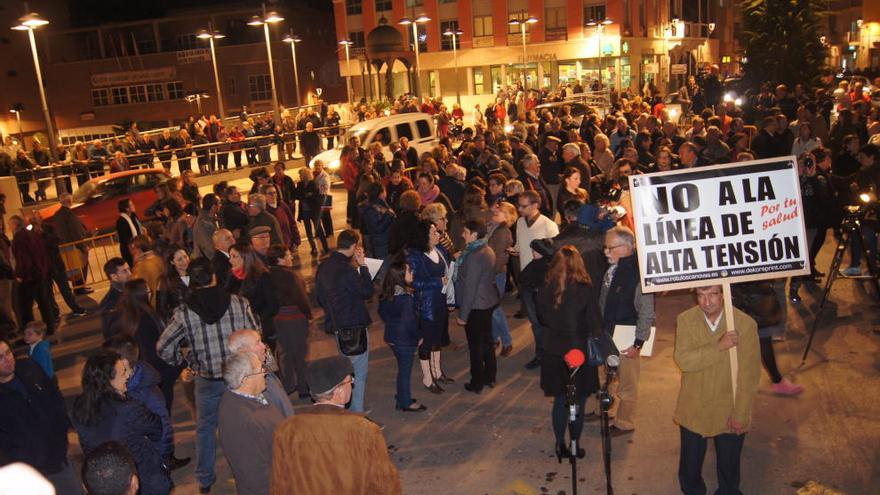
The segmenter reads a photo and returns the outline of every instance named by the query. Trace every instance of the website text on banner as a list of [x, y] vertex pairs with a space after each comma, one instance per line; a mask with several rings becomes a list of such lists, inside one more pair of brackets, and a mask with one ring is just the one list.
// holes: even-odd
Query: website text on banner
[[808, 246], [804, 225], [796, 158], [792, 156], [677, 171], [629, 177], [637, 242], [637, 249], [643, 292], [650, 292], [703, 286], [719, 283], [727, 284], [755, 280], [805, 275], [809, 273]]

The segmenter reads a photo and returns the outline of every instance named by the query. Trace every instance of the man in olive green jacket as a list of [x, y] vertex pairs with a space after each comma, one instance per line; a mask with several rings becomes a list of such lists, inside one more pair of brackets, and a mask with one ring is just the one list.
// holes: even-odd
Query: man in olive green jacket
[[[746, 432], [750, 427], [752, 403], [760, 380], [760, 354], [756, 322], [740, 310], [733, 309], [733, 329], [728, 330], [724, 310], [722, 286], [717, 285], [696, 289], [697, 306], [678, 315], [674, 358], [682, 372], [682, 381], [674, 420], [680, 425], [681, 441], [679, 480], [684, 495], [705, 495], [707, 490], [701, 474], [708, 438], [713, 438], [716, 450], [719, 494], [739, 494], [740, 470], [740, 457]], [[731, 369], [730, 349], [734, 346], [737, 354], [737, 371], [735, 395]]]

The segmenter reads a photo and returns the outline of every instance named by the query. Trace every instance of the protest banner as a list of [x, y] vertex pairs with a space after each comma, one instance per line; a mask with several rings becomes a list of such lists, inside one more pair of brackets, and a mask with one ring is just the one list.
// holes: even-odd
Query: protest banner
[[801, 202], [796, 158], [794, 156], [643, 175], [634, 175], [629, 178], [642, 289], [645, 293], [710, 285], [714, 283], [732, 283], [809, 274], [809, 255]]
[[[721, 284], [723, 288], [725, 322], [728, 331], [734, 331], [730, 283], [805, 275], [810, 273], [808, 245], [801, 202], [797, 161], [793, 156], [642, 175], [629, 176], [637, 252], [643, 293]], [[738, 362], [735, 346], [730, 351], [734, 396], [736, 392]]]

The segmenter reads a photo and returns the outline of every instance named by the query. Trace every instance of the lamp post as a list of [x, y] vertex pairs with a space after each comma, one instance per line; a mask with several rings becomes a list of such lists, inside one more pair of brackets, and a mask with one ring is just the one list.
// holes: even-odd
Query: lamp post
[[538, 22], [537, 18], [533, 16], [529, 16], [521, 19], [513, 19], [508, 22], [509, 25], [515, 26], [519, 26], [521, 35], [523, 55], [523, 63], [522, 67], [523, 75], [523, 88], [526, 93], [528, 90], [528, 80], [526, 75], [527, 67], [526, 42], [526, 24], [533, 24]]
[[420, 54], [417, 25], [429, 22], [432, 19], [423, 14], [422, 14], [412, 19], [405, 17], [399, 20], [398, 24], [403, 25], [411, 25], [412, 27], [413, 39], [416, 62], [414, 75], [415, 89], [416, 96], [420, 98], [421, 96], [420, 78], [419, 74], [420, 66]]
[[266, 14], [264, 5], [263, 16], [253, 16], [247, 24], [253, 26], [261, 26], [263, 27], [266, 44], [269, 70], [273, 101], [273, 111], [275, 115], [275, 122], [280, 122], [280, 113], [275, 81], [273, 63], [272, 59], [271, 44], [269, 29], [269, 25], [283, 21], [285, 19], [273, 11]]
[[343, 46], [345, 50], [346, 62], [346, 70], [348, 74], [347, 79], [346, 87], [349, 107], [351, 110], [352, 102], [352, 92], [351, 77], [350, 54], [349, 47], [354, 43], [347, 39], [345, 40], [339, 41], [339, 44]]
[[184, 98], [188, 103], [196, 102], [197, 106], [197, 111], [200, 115], [202, 111], [201, 106], [201, 100], [206, 99], [210, 97], [206, 91], [198, 90], [194, 90], [194, 91], [187, 93]]
[[297, 108], [301, 105], [300, 96], [300, 89], [298, 75], [296, 52], [295, 45], [301, 41], [301, 37], [294, 35], [291, 31], [282, 41], [290, 44], [293, 64], [293, 68], [295, 83], [296, 96], [295, 100]]
[[10, 108], [9, 112], [15, 114], [16, 116], [18, 127], [20, 143], [23, 150], [26, 150], [21, 119], [21, 113], [24, 109], [23, 104], [17, 103]]
[[47, 130], [50, 151], [54, 157], [57, 157], [57, 142], [53, 125], [51, 119], [44, 87], [43, 80], [38, 57], [37, 48], [34, 34], [34, 30], [49, 23], [50, 22], [42, 18], [36, 13], [31, 12], [18, 20], [21, 23], [11, 28], [14, 30], [21, 31], [27, 31], [31, 48], [37, 81], [41, 99], [41, 103]]
[[591, 27], [595, 27], [597, 32], [597, 37], [599, 53], [599, 87], [601, 91], [603, 86], [602, 71], [602, 67], [604, 63], [604, 56], [602, 46], [602, 32], [604, 31], [604, 27], [613, 23], [611, 19], [606, 17], [604, 20], [596, 20], [592, 19], [587, 22], [586, 25]]
[[219, 115], [221, 119], [225, 118], [225, 113], [219, 77], [218, 67], [217, 62], [214, 43], [214, 39], [220, 39], [225, 38], [225, 35], [213, 29], [212, 25], [209, 21], [209, 26], [207, 30], [202, 30], [195, 36], [200, 39], [207, 39], [209, 43], [212, 62], [216, 88], [216, 92], [218, 100]]
[[463, 35], [463, 31], [456, 29], [448, 29], [442, 34], [445, 36], [451, 36], [454, 61], [456, 84], [456, 98], [459, 105], [461, 104], [458, 72], [457, 51], [457, 42], [459, 36]]

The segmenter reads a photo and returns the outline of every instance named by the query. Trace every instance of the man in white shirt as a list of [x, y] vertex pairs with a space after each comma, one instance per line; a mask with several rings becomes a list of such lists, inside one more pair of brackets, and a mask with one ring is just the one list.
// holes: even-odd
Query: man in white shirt
[[[540, 239], [552, 239], [559, 234], [558, 225], [540, 212], [541, 202], [540, 196], [536, 191], [528, 190], [518, 195], [518, 203], [517, 207], [520, 217], [517, 221], [516, 236], [516, 242], [512, 254], [519, 256], [520, 270], [525, 270], [526, 266], [533, 261], [534, 257], [530, 246], [533, 240]], [[541, 341], [542, 327], [537, 318], [535, 307], [533, 290], [520, 290], [520, 296], [531, 324], [536, 346], [536, 356], [524, 366], [528, 369], [535, 369], [539, 367], [541, 362], [542, 345]]]

